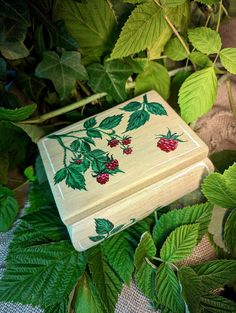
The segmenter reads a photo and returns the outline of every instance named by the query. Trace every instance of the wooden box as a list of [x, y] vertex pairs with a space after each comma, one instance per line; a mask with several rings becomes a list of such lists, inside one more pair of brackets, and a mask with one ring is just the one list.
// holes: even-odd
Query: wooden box
[[87, 249], [145, 217], [158, 207], [166, 205], [173, 201], [198, 188], [203, 175], [213, 170], [213, 166], [207, 158], [208, 148], [163, 99], [154, 90], [130, 100], [97, 115], [72, 125], [41, 139], [38, 145], [48, 177], [58, 208], [62, 220], [68, 228], [74, 247], [80, 251]]

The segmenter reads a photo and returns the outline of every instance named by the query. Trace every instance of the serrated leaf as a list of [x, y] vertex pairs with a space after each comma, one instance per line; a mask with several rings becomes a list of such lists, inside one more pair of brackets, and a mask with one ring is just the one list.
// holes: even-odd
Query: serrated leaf
[[139, 110], [132, 113], [129, 118], [128, 123], [126, 130], [126, 132], [131, 130], [136, 129], [144, 125], [150, 118], [150, 114], [147, 112], [143, 110]]
[[99, 128], [106, 129], [104, 130], [109, 130], [114, 128], [118, 126], [120, 123], [123, 117], [123, 114], [118, 114], [120, 115], [116, 115], [110, 116], [106, 118], [99, 124]]
[[[116, 27], [116, 22], [114, 14], [110, 5], [106, 0], [91, 0], [87, 2], [79, 3], [72, 0], [62, 0], [54, 5], [53, 15], [54, 13], [54, 20], [64, 20], [67, 29], [72, 36], [76, 39], [80, 46], [83, 55], [89, 57], [89, 62], [99, 61], [100, 56], [109, 51], [113, 44], [113, 37]], [[105, 18], [106, 23], [103, 22]]]
[[224, 237], [224, 243], [228, 251], [234, 257], [236, 257], [236, 209], [233, 209], [233, 210], [227, 218], [227, 219], [224, 225], [224, 234], [223, 239]]
[[157, 40], [155, 41], [148, 47], [147, 52], [148, 60], [154, 60], [160, 58], [161, 54], [164, 50], [164, 48], [166, 44], [169, 40], [170, 39], [173, 32], [169, 25], [166, 25], [165, 29], [162, 32]]
[[171, 38], [166, 45], [164, 50], [164, 54], [169, 58], [175, 61], [178, 61], [186, 59], [188, 56], [188, 54], [181, 43], [180, 42], [178, 38]]
[[182, 288], [182, 294], [184, 298], [187, 303], [189, 311], [192, 313], [199, 313], [200, 298], [202, 293], [201, 285], [201, 281], [200, 279], [193, 269], [189, 267], [183, 267], [179, 269], [178, 275]]
[[145, 260], [145, 258], [147, 258], [152, 259], [156, 254], [156, 248], [153, 240], [149, 232], [146, 232], [142, 234], [139, 244], [135, 252], [134, 259], [134, 264], [137, 270], [140, 267]]
[[190, 224], [188, 225], [183, 225], [175, 229], [168, 237], [162, 247], [160, 253], [161, 259], [165, 261], [166, 262], [176, 262], [180, 261], [184, 259], [191, 254], [193, 250], [197, 243], [199, 226], [198, 224]]
[[68, 169], [66, 179], [66, 184], [67, 186], [72, 188], [73, 189], [86, 190], [86, 185], [84, 176], [81, 173], [81, 169], [76, 166], [71, 166], [66, 169]]
[[100, 235], [96, 236], [91, 236], [88, 238], [94, 242], [97, 242], [102, 240], [106, 238], [106, 236], [104, 235]]
[[162, 104], [154, 102], [151, 102], [146, 104], [146, 107], [149, 113], [160, 116], [163, 115], [167, 115], [167, 113], [165, 109]]
[[161, 3], [166, 6], [169, 7], [176, 7], [176, 6], [184, 4], [187, 0], [161, 0]]
[[121, 110], [128, 111], [126, 112], [131, 112], [139, 110], [141, 107], [141, 103], [137, 101], [132, 101], [128, 103], [128, 104], [121, 108]]
[[188, 31], [188, 35], [189, 39], [193, 45], [196, 49], [203, 53], [210, 54], [219, 53], [222, 44], [220, 36], [217, 32], [207, 27], [196, 27], [198, 28], [191, 29]]
[[15, 21], [19, 22], [27, 27], [28, 26], [30, 26], [30, 16], [28, 7], [27, 3], [23, 1], [7, 0], [0, 0], [0, 5], [2, 9], [1, 10], [0, 15], [1, 17], [10, 18]]
[[18, 122], [26, 119], [31, 116], [34, 112], [36, 110], [37, 106], [36, 104], [30, 104], [32, 105], [27, 105], [20, 108], [13, 109], [6, 109], [2, 107], [0, 107], [0, 120], [6, 120], [14, 122]]
[[215, 289], [220, 288], [236, 279], [236, 261], [234, 260], [215, 260], [213, 261], [209, 261], [192, 267], [199, 277], [201, 281], [204, 292], [208, 292]]
[[212, 66], [212, 62], [207, 55], [202, 53], [198, 51], [194, 51], [190, 53], [189, 58], [192, 63], [200, 67], [200, 68], [204, 68], [210, 66]]
[[18, 209], [18, 204], [15, 198], [14, 197], [13, 192], [9, 189], [5, 187], [0, 186], [0, 232], [5, 232], [9, 230], [16, 218], [19, 208]]
[[114, 59], [124, 57], [141, 51], [152, 45], [159, 37], [168, 25], [164, 17], [162, 10], [155, 2], [151, 1], [146, 3], [138, 5], [132, 12], [130, 16], [123, 27], [118, 40], [112, 52], [111, 57]]
[[85, 127], [83, 128], [87, 128], [86, 129], [94, 127], [96, 124], [96, 119], [97, 118], [94, 117], [90, 118], [85, 121], [83, 126]]
[[236, 311], [236, 303], [223, 297], [215, 295], [205, 295], [201, 297], [201, 306], [203, 311], [201, 312], [206, 313], [235, 313]]
[[117, 102], [121, 102], [126, 100], [127, 96], [125, 88], [125, 85], [128, 78], [132, 73], [131, 68], [121, 60], [113, 60], [109, 61], [105, 61], [104, 65], [98, 63], [90, 64], [87, 68], [89, 75], [89, 79], [88, 83], [94, 92], [107, 92], [109, 96]]
[[35, 305], [41, 304], [46, 305], [52, 305], [59, 302], [71, 292], [79, 277], [83, 274], [86, 265], [84, 256], [76, 251], [74, 249], [69, 241], [61, 241], [54, 243], [50, 243], [17, 249], [11, 250], [6, 269], [3, 278], [0, 283], [0, 301], [6, 301], [21, 302], [23, 305], [29, 303]]
[[167, 213], [162, 215], [157, 221], [154, 227], [153, 232], [153, 239], [157, 248], [160, 249], [164, 242], [171, 232], [181, 225], [199, 223], [199, 234], [198, 241], [200, 241], [202, 237], [207, 231], [211, 219], [213, 206], [209, 202], [204, 204], [199, 204], [191, 206], [188, 206], [182, 209], [176, 210], [172, 210]]
[[114, 227], [114, 224], [107, 219], [99, 218], [95, 218], [95, 223], [96, 233], [100, 235], [108, 234]]
[[102, 135], [100, 131], [93, 129], [87, 129], [87, 136], [89, 137], [96, 138], [100, 138], [101, 140], [102, 136]]
[[55, 175], [54, 178], [54, 182], [55, 184], [59, 183], [64, 180], [67, 176], [67, 169], [65, 168], [61, 168], [63, 169], [58, 170]]
[[29, 193], [29, 195], [30, 207], [25, 208], [25, 209], [27, 213], [31, 213], [39, 210], [41, 207], [46, 206], [54, 205], [55, 203], [55, 201], [48, 182], [47, 180], [37, 185], [38, 184], [34, 184]]
[[219, 0], [195, 0], [198, 2], [203, 3], [201, 4], [211, 5], [215, 4], [219, 2]]
[[184, 303], [181, 296], [181, 292], [180, 285], [174, 272], [170, 267], [168, 264], [162, 264], [158, 267], [156, 277], [156, 291], [158, 299], [161, 303], [162, 304], [174, 312], [184, 312]]
[[89, 254], [89, 268], [94, 284], [97, 289], [100, 296], [102, 300], [106, 306], [109, 312], [114, 312], [115, 307], [118, 299], [119, 294], [121, 293], [122, 287], [122, 282], [118, 276], [115, 270], [109, 265], [101, 247], [97, 246], [94, 248], [90, 249]]
[[179, 93], [179, 97], [178, 101], [180, 106], [182, 118], [188, 123], [192, 122], [210, 110], [213, 105], [216, 98], [217, 88], [217, 79], [213, 66], [196, 72], [189, 76], [184, 82], [180, 89]]
[[220, 51], [220, 59], [222, 63], [222, 64], [230, 73], [235, 74], [236, 74], [236, 48], [225, 48]]
[[138, 95], [142, 93], [146, 92], [152, 89], [156, 90], [165, 100], [168, 99], [170, 90], [170, 78], [168, 72], [166, 68], [160, 64], [153, 61], [150, 61], [146, 67], [145, 67], [143, 72], [138, 75], [135, 82], [135, 94]]
[[81, 65], [81, 60], [80, 53], [75, 51], [64, 51], [60, 58], [57, 53], [51, 51], [43, 53], [43, 59], [36, 68], [35, 73], [39, 78], [45, 78], [50, 79], [53, 83], [55, 88], [59, 95], [61, 99], [63, 99], [68, 96], [69, 96], [72, 90], [75, 85], [76, 80], [87, 80], [87, 74], [86, 70], [82, 64]]
[[67, 297], [65, 298], [59, 303], [56, 304], [51, 306], [43, 307], [44, 313], [68, 313], [68, 304], [69, 300]]

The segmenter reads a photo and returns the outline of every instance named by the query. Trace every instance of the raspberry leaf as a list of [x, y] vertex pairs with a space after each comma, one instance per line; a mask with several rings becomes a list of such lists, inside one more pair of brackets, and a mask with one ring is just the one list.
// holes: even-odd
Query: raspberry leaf
[[236, 48], [225, 48], [220, 51], [220, 58], [223, 65], [230, 73], [235, 74], [236, 74]]
[[107, 219], [100, 218], [96, 218], [95, 221], [95, 223], [96, 233], [100, 235], [109, 234], [110, 232], [114, 227], [113, 223], [111, 222]]
[[173, 7], [184, 4], [186, 1], [187, 0], [161, 0], [161, 3], [166, 6], [169, 7]]
[[36, 104], [30, 104], [32, 105], [28, 105], [18, 108], [11, 110], [13, 109], [8, 109], [0, 107], [0, 120], [8, 120], [13, 122], [17, 122], [28, 118], [31, 114], [32, 115], [35, 110], [36, 110], [37, 106]]
[[228, 251], [234, 257], [236, 257], [236, 226], [235, 228], [236, 222], [236, 209], [233, 209], [229, 216], [228, 216], [224, 226], [224, 243]]
[[85, 121], [83, 126], [85, 127], [83, 128], [89, 129], [87, 128], [91, 128], [95, 126], [97, 122], [96, 123], [96, 119], [97, 118], [93, 117], [89, 119], [88, 119]]
[[14, 197], [13, 192], [9, 189], [5, 187], [0, 187], [0, 232], [4, 232], [8, 230], [12, 225], [16, 218], [19, 208], [18, 209], [18, 204], [15, 198]]
[[167, 113], [164, 107], [159, 103], [151, 102], [152, 103], [148, 103], [147, 102], [146, 107], [149, 112], [150, 113], [156, 115], [167, 115]]
[[67, 169], [65, 168], [61, 168], [63, 169], [58, 170], [55, 175], [54, 178], [54, 183], [57, 184], [64, 180], [67, 176]]
[[123, 114], [118, 114], [120, 115], [116, 115], [105, 118], [99, 125], [99, 128], [103, 129], [108, 130], [112, 129], [118, 126], [120, 123], [123, 117]]
[[86, 190], [85, 178], [84, 177], [81, 173], [81, 168], [78, 167], [77, 164], [73, 164], [73, 163], [68, 167], [67, 168], [66, 185], [69, 187], [74, 188], [72, 189]]
[[[201, 302], [200, 302], [202, 310], [201, 312], [208, 313], [208, 312], [215, 313], [232, 313], [236, 312], [236, 303], [221, 296], [213, 295], [205, 295], [201, 297]], [[210, 307], [210, 312], [209, 310]]]
[[79, 140], [81, 139], [77, 139], [73, 141], [70, 145], [71, 149], [76, 152], [79, 150], [81, 141]]
[[61, 302], [51, 306], [43, 307], [44, 313], [68, 313], [68, 304], [69, 300], [66, 296], [66, 298], [64, 298]]
[[143, 110], [138, 110], [140, 111], [133, 112], [130, 116], [128, 121], [128, 125], [126, 129], [126, 132], [132, 130], [136, 129], [142, 126], [149, 120], [150, 116], [151, 115], [147, 112]]
[[139, 110], [141, 107], [141, 103], [137, 101], [133, 101], [131, 102], [130, 102], [122, 108], [120, 109], [128, 112], [131, 112]]
[[104, 235], [100, 235], [96, 236], [91, 236], [88, 238], [94, 242], [97, 242], [106, 238]]
[[102, 139], [102, 135], [100, 131], [93, 129], [88, 129], [87, 132], [87, 136], [95, 138], [99, 138]]

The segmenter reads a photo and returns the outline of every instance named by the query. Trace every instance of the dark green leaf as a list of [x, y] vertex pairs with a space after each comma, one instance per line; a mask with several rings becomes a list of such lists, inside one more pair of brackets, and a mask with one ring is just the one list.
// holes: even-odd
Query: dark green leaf
[[6, 61], [2, 58], [0, 58], [0, 81], [4, 81], [6, 79], [7, 71], [7, 65]]
[[30, 104], [32, 105], [23, 106], [23, 107], [12, 110], [11, 109], [7, 109], [0, 107], [0, 120], [7, 120], [11, 121], [16, 122], [26, 119], [33, 114], [34, 111], [36, 110], [37, 106], [36, 104]]
[[120, 123], [123, 117], [123, 114], [118, 114], [120, 115], [116, 115], [105, 118], [100, 124], [99, 127], [103, 129], [108, 130], [112, 129], [118, 126]]
[[139, 110], [141, 107], [141, 103], [137, 101], [134, 101], [130, 102], [122, 108], [121, 109], [128, 112], [131, 112]]
[[61, 168], [63, 169], [58, 170], [55, 175], [54, 178], [54, 182], [55, 184], [59, 183], [64, 180], [67, 176], [67, 169], [65, 168]]
[[66, 298], [61, 301], [61, 302], [51, 306], [43, 307], [44, 313], [68, 313], [68, 304], [69, 300], [70, 299]]
[[151, 115], [147, 112], [143, 110], [139, 110], [141, 111], [136, 111], [131, 114], [128, 121], [128, 125], [126, 129], [126, 132], [132, 130], [136, 129], [142, 126], [149, 120], [150, 116]]
[[95, 141], [90, 137], [83, 137], [82, 139], [87, 142], [93, 145], [95, 145]]
[[69, 187], [74, 188], [72, 189], [86, 190], [85, 179], [83, 175], [81, 173], [81, 169], [76, 166], [76, 164], [70, 164], [72, 165], [67, 168], [68, 170], [66, 180], [66, 185]]
[[27, 213], [31, 213], [39, 210], [41, 208], [39, 207], [54, 205], [55, 203], [53, 195], [51, 191], [51, 189], [47, 180], [45, 181], [39, 185], [33, 185], [33, 189], [32, 187], [29, 194], [30, 206], [30, 207], [25, 208], [25, 209]]
[[5, 187], [0, 187], [0, 232], [5, 232], [10, 229], [10, 228], [15, 220], [19, 209], [18, 206], [16, 199], [14, 197], [13, 192], [9, 189]]
[[79, 47], [79, 45], [77, 41], [69, 34], [67, 29], [66, 28], [64, 21], [61, 20], [56, 22], [56, 26], [57, 30], [55, 33], [55, 41], [54, 45], [58, 47], [61, 47], [65, 49], [70, 51], [73, 50], [77, 50]]
[[30, 26], [30, 18], [28, 6], [26, 2], [25, 1], [5, 0], [0, 0], [0, 5], [1, 9], [0, 14], [1, 17], [9, 18], [15, 21], [19, 22], [25, 26]]
[[121, 230], [125, 225], [126, 224], [123, 224], [119, 225], [113, 228], [113, 231], [112, 229], [111, 234], [115, 234]]
[[236, 311], [236, 303], [232, 301], [227, 299], [220, 296], [214, 295], [205, 295], [201, 297], [201, 306], [203, 310], [201, 311], [204, 313], [235, 313]]
[[46, 89], [46, 85], [43, 80], [36, 77], [32, 75], [27, 75], [26, 73], [22, 72], [17, 72], [17, 80], [16, 82], [17, 84], [28, 98], [34, 101], [38, 102], [40, 101], [40, 97], [45, 87]]
[[227, 218], [227, 219], [224, 225], [224, 243], [226, 247], [226, 248], [235, 259], [236, 257], [236, 209], [233, 209], [233, 210]]
[[83, 128], [87, 128], [86, 129], [94, 127], [96, 124], [96, 119], [97, 118], [94, 117], [90, 118], [85, 121], [83, 126], [85, 127]]
[[70, 146], [73, 151], [78, 152], [78, 151], [80, 147], [81, 140], [79, 139], [75, 139], [70, 145]]
[[88, 238], [94, 242], [97, 242], [102, 240], [106, 238], [107, 237], [103, 235], [100, 235], [96, 236], [91, 236]]
[[81, 152], [86, 154], [87, 153], [91, 151], [91, 148], [88, 142], [84, 141], [82, 141], [80, 146], [80, 150]]
[[159, 115], [167, 115], [167, 113], [164, 107], [159, 103], [153, 102], [149, 102], [151, 103], [147, 103], [146, 106], [147, 110], [152, 114]]
[[106, 219], [98, 218], [96, 218], [95, 221], [96, 233], [100, 235], [108, 234], [114, 227], [113, 223]]
[[100, 131], [93, 129], [87, 129], [87, 136], [95, 138], [102, 138], [102, 133], [101, 135]]

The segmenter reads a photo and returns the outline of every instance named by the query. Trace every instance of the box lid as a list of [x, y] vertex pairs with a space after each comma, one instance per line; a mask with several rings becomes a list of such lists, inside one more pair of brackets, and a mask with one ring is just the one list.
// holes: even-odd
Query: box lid
[[65, 224], [72, 224], [144, 188], [206, 157], [209, 149], [190, 128], [160, 96], [154, 90], [125, 102], [110, 109], [85, 120], [81, 121], [41, 139], [38, 144], [49, 180], [61, 217]]

